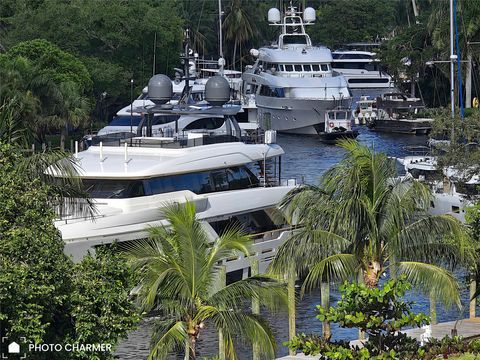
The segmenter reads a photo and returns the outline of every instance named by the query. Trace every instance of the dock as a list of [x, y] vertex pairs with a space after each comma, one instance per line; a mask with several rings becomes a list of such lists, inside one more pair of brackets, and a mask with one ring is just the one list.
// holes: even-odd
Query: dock
[[[480, 317], [440, 323], [431, 326], [431, 334], [430, 338], [441, 339], [447, 335], [452, 337], [452, 329], [456, 329], [457, 335], [462, 337], [465, 339], [469, 339], [480, 338]], [[292, 356], [286, 356], [276, 359], [279, 360], [320, 360], [320, 355], [312, 356], [307, 356], [303, 354], [299, 354]], [[414, 328], [412, 329], [407, 329], [402, 332], [420, 341], [422, 336], [425, 332], [425, 328]], [[363, 346], [363, 340], [354, 340], [350, 342], [350, 346]]]

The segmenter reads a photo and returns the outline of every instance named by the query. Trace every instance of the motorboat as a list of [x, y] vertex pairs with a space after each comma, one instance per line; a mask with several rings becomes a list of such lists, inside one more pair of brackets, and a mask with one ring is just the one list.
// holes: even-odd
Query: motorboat
[[282, 20], [279, 9], [274, 8], [269, 10], [268, 15], [270, 25], [280, 27], [281, 31], [276, 44], [258, 49], [251, 49], [250, 54], [256, 58], [254, 65], [249, 67], [242, 75], [244, 82], [243, 91], [249, 94], [255, 94], [255, 99], [259, 124], [265, 130], [270, 129], [287, 133], [316, 135], [324, 130], [325, 113], [339, 106], [350, 107], [351, 96], [344, 76], [332, 70], [332, 54], [328, 48], [321, 46], [313, 46], [310, 38], [305, 29], [307, 25], [312, 25], [315, 20], [315, 9], [307, 8], [302, 12], [291, 6], [286, 10]]
[[362, 95], [357, 102], [357, 107], [353, 111], [354, 123], [358, 125], [363, 125], [372, 119], [376, 118], [377, 115], [376, 100], [367, 95]]
[[350, 109], [337, 108], [329, 111], [325, 113], [324, 131], [319, 134], [321, 140], [326, 143], [336, 143], [338, 140], [348, 138], [356, 138], [358, 135], [358, 131], [352, 129], [352, 120], [351, 113]]
[[420, 98], [408, 97], [402, 93], [394, 92], [386, 93], [376, 99], [377, 113], [375, 118], [371, 117], [367, 122], [367, 126], [374, 131], [385, 132], [401, 133], [419, 135], [426, 135], [431, 131], [433, 119], [431, 118], [422, 116], [422, 111], [425, 107], [423, 102]]
[[463, 222], [465, 221], [465, 208], [473, 203], [471, 199], [479, 196], [478, 186], [480, 183], [480, 176], [474, 175], [461, 176], [458, 171], [452, 168], [441, 169], [437, 165], [436, 157], [428, 155], [414, 155], [396, 159], [402, 164], [406, 174], [428, 185], [432, 192], [433, 198], [428, 212], [433, 215], [449, 214]]
[[333, 52], [332, 53], [333, 60], [332, 63], [332, 68], [336, 71], [342, 73], [346, 78], [348, 85], [351, 89], [356, 89], [375, 88], [379, 89], [388, 88], [393, 88], [394, 82], [391, 76], [381, 69], [379, 61], [374, 52], [354, 50], [338, 50]]
[[[275, 140], [275, 133], [271, 131], [266, 134], [264, 143], [250, 144], [242, 142], [237, 138], [227, 138], [209, 134], [189, 134], [185, 137], [168, 138], [164, 137], [138, 136], [107, 146], [102, 143], [92, 145], [85, 151], [76, 152], [74, 156], [80, 170], [78, 175], [96, 208], [94, 217], [63, 212], [55, 223], [65, 242], [65, 252], [77, 260], [96, 247], [114, 242], [122, 243], [145, 238], [149, 226], [168, 226], [160, 210], [168, 204], [190, 202], [195, 204], [198, 218], [209, 237], [213, 240], [232, 224], [238, 226], [254, 238], [253, 254], [247, 258], [242, 255], [223, 260], [230, 275], [247, 278], [252, 256], [259, 260], [260, 270], [264, 271], [278, 248], [288, 237], [290, 229], [277, 213], [276, 206], [281, 200], [296, 184], [296, 179], [285, 180], [281, 176], [281, 156], [285, 153]], [[206, 97], [213, 105], [203, 111], [192, 107], [191, 112], [210, 111], [212, 116], [222, 114], [227, 118], [232, 114], [221, 105], [227, 100], [208, 96], [209, 83], [207, 83]], [[156, 107], [147, 109], [152, 113], [173, 115], [177, 108], [164, 105], [166, 101], [158, 101], [158, 96], [150, 96]], [[223, 78], [213, 77], [208, 81], [218, 81], [211, 88], [217, 89], [222, 87], [229, 96], [228, 84]], [[155, 91], [157, 84], [149, 82], [149, 92]], [[169, 82], [168, 77], [164, 76], [162, 86]], [[53, 172], [53, 176], [64, 176], [60, 173]]]

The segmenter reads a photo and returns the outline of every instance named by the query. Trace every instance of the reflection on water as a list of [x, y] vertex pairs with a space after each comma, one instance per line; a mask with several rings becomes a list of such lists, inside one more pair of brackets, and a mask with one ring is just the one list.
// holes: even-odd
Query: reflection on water
[[[277, 141], [284, 149], [282, 174], [283, 178], [303, 178], [308, 183], [317, 183], [320, 176], [330, 167], [343, 158], [344, 152], [336, 146], [324, 144], [317, 138], [312, 136], [278, 134]], [[384, 152], [390, 156], [398, 157], [408, 155], [404, 146], [425, 145], [426, 137], [408, 135], [377, 133], [371, 131], [364, 127], [358, 127], [359, 135], [357, 139], [362, 143], [372, 146], [375, 150]], [[146, 359], [148, 355], [148, 347], [150, 336], [151, 323], [144, 322], [137, 331], [133, 332], [118, 348], [117, 353], [120, 359]], [[321, 323], [315, 317], [315, 307], [321, 300], [318, 292], [306, 293], [297, 306], [297, 332], [315, 333], [321, 333]], [[288, 322], [286, 310], [273, 315], [263, 312], [273, 328], [278, 344], [278, 355], [286, 355], [289, 351], [281, 344], [288, 338]], [[218, 352], [218, 344], [216, 335], [208, 326], [199, 338], [198, 349], [201, 356], [212, 356]], [[408, 296], [408, 300], [415, 302], [414, 312], [428, 312], [428, 298], [420, 294], [411, 292]], [[333, 339], [357, 339], [357, 330], [340, 329], [333, 324], [332, 331]], [[455, 320], [463, 315], [456, 309], [446, 310], [439, 307], [437, 316], [440, 321]], [[252, 358], [250, 345], [238, 344], [237, 348], [241, 359], [246, 360]], [[332, 304], [339, 299], [339, 293], [332, 291]], [[462, 298], [466, 305], [468, 299], [468, 293], [465, 286]], [[357, 100], [362, 93], [358, 92], [354, 96]], [[370, 96], [380, 95], [369, 91]]]
[[[296, 135], [277, 134], [277, 142], [284, 148], [285, 153], [282, 157], [282, 161], [285, 165], [282, 169], [282, 178], [304, 178], [307, 183], [316, 184], [320, 176], [328, 169], [342, 159], [344, 152], [336, 146], [322, 143], [317, 137]], [[356, 140], [372, 147], [377, 151], [381, 151], [390, 156], [399, 157], [407, 155], [406, 146], [426, 145], [426, 136], [418, 136], [397, 134], [379, 133], [371, 131], [364, 126], [358, 126], [359, 135]]]

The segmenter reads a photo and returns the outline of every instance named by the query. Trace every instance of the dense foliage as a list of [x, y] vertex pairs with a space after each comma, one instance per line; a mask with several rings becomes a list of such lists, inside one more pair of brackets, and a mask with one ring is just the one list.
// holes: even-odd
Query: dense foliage
[[[12, 146], [1, 144], [0, 149], [0, 231], [0, 322], [2, 335], [23, 344], [22, 337], [29, 343], [94, 343], [109, 343], [114, 347], [118, 340], [134, 327], [138, 319], [135, 308], [129, 299], [128, 292], [132, 285], [130, 273], [125, 262], [119, 261], [118, 257], [106, 249], [98, 252], [96, 257], [88, 256], [80, 264], [74, 264], [63, 252], [63, 241], [53, 223], [55, 215], [50, 206], [50, 188], [38, 178], [33, 179], [17, 165], [23, 163], [23, 155]], [[113, 359], [113, 353], [29, 353], [30, 359]]]
[[36, 39], [19, 43], [0, 56], [0, 76], [2, 83], [0, 89], [0, 102], [7, 116], [10, 109], [14, 110], [16, 118], [12, 127], [22, 128], [26, 129], [30, 139], [44, 140], [45, 133], [49, 130], [61, 130], [63, 148], [66, 134], [70, 126], [78, 126], [87, 124], [91, 107], [90, 100], [92, 88], [92, 82], [90, 74], [84, 64], [73, 55], [62, 50], [54, 44], [42, 39]]
[[420, 327], [429, 323], [429, 318], [422, 314], [415, 314], [411, 312], [411, 303], [406, 302], [401, 299], [410, 286], [403, 277], [397, 280], [390, 280], [384, 284], [382, 288], [370, 288], [362, 284], [350, 283], [345, 283], [340, 289], [342, 296], [336, 307], [327, 309], [321, 306], [317, 306], [319, 314], [316, 318], [323, 322], [326, 318], [332, 322], [338, 323], [341, 328], [357, 328], [365, 332], [368, 336], [368, 340], [362, 349], [352, 348], [345, 342], [331, 343], [313, 336], [301, 335], [287, 344], [290, 348], [311, 354], [321, 354], [330, 359], [397, 359], [422, 358], [424, 353], [417, 341], [398, 331], [405, 327]]
[[480, 340], [468, 341], [464, 340], [460, 337], [445, 337], [441, 339], [429, 338], [423, 344], [399, 331], [403, 328], [420, 327], [429, 323], [429, 318], [423, 314], [414, 314], [411, 310], [412, 303], [401, 300], [406, 291], [410, 290], [410, 286], [403, 277], [397, 280], [390, 280], [385, 283], [382, 288], [369, 288], [365, 285], [353, 283], [345, 283], [340, 289], [342, 296], [336, 307], [326, 308], [317, 305], [319, 314], [316, 318], [322, 321], [326, 319], [339, 324], [341, 328], [357, 328], [363, 331], [368, 335], [368, 339], [362, 348], [351, 346], [348, 341], [329, 341], [314, 334], [309, 335], [300, 334], [284, 345], [296, 351], [300, 351], [307, 355], [321, 355], [323, 359], [352, 359], [359, 360], [376, 359], [406, 359], [425, 360], [434, 359], [440, 356], [446, 358], [452, 355], [468, 352], [477, 356], [480, 352]]
[[[351, 1], [347, 0], [325, 1], [316, 2], [317, 15], [318, 17], [316, 24], [312, 26], [311, 33], [313, 41], [335, 48], [341, 47], [344, 44], [354, 42], [366, 42], [379, 41], [393, 30], [395, 25], [398, 8], [403, 5], [401, 1], [397, 2], [385, 0], [363, 0]], [[341, 14], [342, 19], [348, 19], [348, 21], [338, 21], [338, 16]]]

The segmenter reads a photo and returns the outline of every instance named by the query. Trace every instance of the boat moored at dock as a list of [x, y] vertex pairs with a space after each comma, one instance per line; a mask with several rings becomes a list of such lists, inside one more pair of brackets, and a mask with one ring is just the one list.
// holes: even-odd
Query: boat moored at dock
[[282, 30], [276, 45], [251, 50], [251, 54], [257, 58], [255, 64], [245, 71], [242, 77], [245, 82], [244, 91], [248, 91], [255, 96], [260, 126], [264, 129], [271, 129], [286, 133], [315, 135], [324, 130], [324, 113], [339, 106], [350, 107], [351, 97], [345, 78], [340, 74], [333, 71], [331, 66], [332, 58], [330, 50], [325, 47], [313, 46], [310, 37], [305, 31], [305, 26], [312, 24], [315, 19], [315, 10], [307, 7], [303, 13], [298, 11], [293, 7], [289, 7], [281, 23], [279, 9], [269, 9], [269, 20], [272, 26], [280, 26]]
[[351, 113], [350, 109], [346, 109], [338, 108], [329, 111], [325, 113], [324, 131], [318, 134], [321, 140], [326, 143], [334, 143], [341, 139], [350, 138], [355, 139], [358, 135], [358, 131], [352, 129], [352, 122]]
[[410, 98], [400, 93], [386, 93], [376, 99], [377, 112], [375, 118], [371, 117], [367, 122], [367, 126], [374, 131], [410, 134], [419, 135], [425, 135], [429, 133], [432, 127], [433, 118], [421, 117], [421, 112], [425, 107], [422, 100], [418, 98]]
[[[259, 260], [260, 271], [265, 271], [277, 248], [288, 236], [290, 229], [279, 217], [276, 206], [286, 194], [296, 186], [296, 179], [286, 180], [281, 178], [281, 157], [285, 152], [275, 142], [275, 134], [270, 132], [265, 135], [265, 142], [246, 144], [233, 134], [228, 137], [211, 134], [190, 134], [186, 136], [167, 137], [141, 136], [121, 140], [106, 147], [102, 142], [89, 147], [86, 151], [76, 153], [75, 157], [80, 171], [78, 175], [96, 208], [95, 217], [78, 217], [72, 213], [64, 213], [55, 223], [65, 242], [65, 252], [78, 260], [94, 247], [115, 242], [121, 243], [145, 238], [149, 226], [168, 226], [160, 210], [168, 204], [190, 202], [195, 204], [198, 219], [212, 240], [230, 226], [235, 225], [252, 235], [254, 241], [253, 250]], [[232, 110], [222, 106], [225, 100], [218, 91], [209, 97], [209, 87], [212, 83], [207, 83], [206, 98], [214, 105], [202, 110], [194, 107], [171, 108], [162, 104], [168, 99], [164, 87], [168, 82], [163, 78], [159, 78], [148, 86], [156, 107], [148, 109], [151, 113], [176, 114], [204, 111], [217, 115], [230, 116]], [[251, 259], [240, 255], [235, 259], [224, 259], [228, 272], [236, 272], [241, 277], [247, 277]], [[217, 82], [226, 83], [225, 79], [211, 78], [215, 89], [223, 88]], [[229, 93], [227, 83], [224, 90]], [[60, 172], [53, 176], [64, 176]]]

